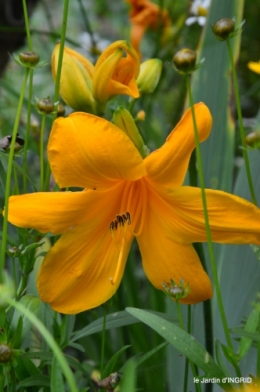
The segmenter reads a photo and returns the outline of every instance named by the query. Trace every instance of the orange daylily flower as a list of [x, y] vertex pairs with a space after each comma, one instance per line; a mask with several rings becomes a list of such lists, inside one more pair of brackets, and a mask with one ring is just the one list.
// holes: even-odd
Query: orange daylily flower
[[[99, 306], [113, 296], [120, 284], [133, 238], [136, 237], [141, 252], [143, 267], [148, 278], [155, 287], [163, 290], [163, 284], [170, 284], [171, 280], [178, 284], [183, 279], [190, 293], [179, 301], [190, 305], [212, 297], [211, 283], [191, 243], [207, 241], [200, 188], [182, 186], [191, 154], [195, 147], [192, 117], [190, 108], [168, 137], [164, 145], [143, 159], [134, 144], [124, 132], [106, 120], [87, 113], [73, 113], [67, 118], [59, 118], [54, 122], [48, 145], [48, 157], [55, 180], [60, 187], [82, 187], [86, 190], [74, 192], [47, 192], [13, 196], [9, 200], [9, 221], [19, 227], [30, 228], [62, 235], [45, 257], [38, 276], [38, 289], [42, 300], [49, 303], [52, 308], [62, 313], [73, 314]], [[225, 192], [207, 189], [206, 192], [211, 233], [214, 242], [260, 244], [260, 210], [248, 201]], [[202, 103], [194, 105], [200, 141], [204, 141], [210, 134], [212, 119], [207, 107]]]
[[159, 6], [153, 3], [149, 0], [126, 0], [130, 3], [132, 7], [130, 11], [130, 21], [132, 25], [131, 33], [130, 38], [132, 45], [139, 55], [141, 57], [139, 49], [139, 44], [148, 27], [157, 30], [161, 22], [163, 28], [170, 27], [171, 23], [167, 10], [161, 10]]
[[[60, 84], [60, 93], [65, 102], [74, 109], [78, 111], [85, 111], [95, 114], [101, 112], [108, 100], [119, 94], [127, 95], [135, 98], [139, 98], [139, 93], [136, 80], [139, 74], [140, 68], [140, 62], [137, 53], [126, 41], [120, 40], [113, 43], [106, 48], [99, 57], [95, 66], [86, 58], [74, 50], [64, 47]], [[52, 59], [52, 73], [55, 81], [57, 72], [60, 44], [57, 44], [53, 50]]]

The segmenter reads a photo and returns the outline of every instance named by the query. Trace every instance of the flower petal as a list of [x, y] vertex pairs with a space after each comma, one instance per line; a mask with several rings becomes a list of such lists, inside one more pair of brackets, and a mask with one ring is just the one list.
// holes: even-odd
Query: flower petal
[[[180, 185], [183, 183], [188, 167], [190, 156], [195, 147], [194, 131], [192, 118], [191, 109], [188, 109], [180, 121], [168, 137], [164, 145], [160, 148], [149, 155], [144, 161], [148, 175], [152, 181], [162, 185]], [[200, 141], [201, 143], [209, 136], [212, 124], [212, 118], [208, 108], [203, 103], [195, 104], [195, 112]]]
[[248, 68], [252, 71], [256, 73], [260, 74], [260, 61], [258, 62], [254, 62], [250, 61], [249, 63], [248, 61]]
[[131, 245], [131, 240], [125, 246], [118, 276], [114, 285], [111, 282], [117, 268], [119, 253], [119, 249], [112, 240], [107, 219], [101, 216], [100, 219], [69, 230], [63, 235], [49, 252], [44, 260], [39, 273], [37, 283], [40, 296], [44, 302], [48, 302], [53, 309], [59, 312], [67, 314], [75, 314], [98, 306], [102, 304], [112, 297], [118, 288], [122, 278], [128, 253]]
[[[11, 223], [19, 227], [28, 228], [33, 228], [43, 233], [48, 232], [55, 234], [59, 234], [66, 231], [72, 227], [87, 222], [85, 221], [95, 219], [97, 215], [102, 214], [104, 209], [106, 209], [108, 197], [112, 195], [115, 202], [116, 187], [108, 190], [98, 191], [91, 190], [76, 192], [55, 192], [35, 193], [9, 197], [8, 219]], [[113, 215], [111, 215], [111, 220], [113, 219]]]
[[55, 180], [60, 187], [64, 187], [73, 186], [87, 188], [98, 188], [102, 186], [111, 186], [112, 183], [121, 179], [136, 180], [145, 175], [146, 173], [142, 158], [134, 145], [124, 132], [106, 120], [86, 113], [77, 112], [72, 114], [67, 118], [58, 118], [54, 123], [51, 133], [48, 145], [48, 155], [51, 167]]
[[191, 244], [182, 244], [176, 243], [170, 238], [165, 236], [163, 217], [160, 217], [160, 213], [154, 215], [154, 208], [150, 205], [150, 209], [148, 206], [145, 224], [142, 233], [137, 239], [141, 252], [144, 271], [151, 282], [156, 288], [163, 290], [163, 283], [169, 284], [172, 278], [177, 286], [183, 278], [185, 285], [189, 284], [190, 292], [188, 296], [179, 301], [187, 304], [197, 303], [208, 299], [212, 297], [212, 291], [210, 279], [205, 272], [195, 251]]
[[[260, 244], [260, 210], [251, 203], [241, 198], [222, 191], [211, 190], [207, 189], [206, 194], [207, 206], [212, 239], [214, 242], [234, 244]], [[207, 241], [202, 201], [200, 188], [190, 187], [176, 187], [169, 189], [157, 189], [151, 194], [150, 198], [157, 209], [155, 213], [160, 214], [164, 223], [164, 230], [166, 235], [178, 242], [182, 243], [201, 242]]]

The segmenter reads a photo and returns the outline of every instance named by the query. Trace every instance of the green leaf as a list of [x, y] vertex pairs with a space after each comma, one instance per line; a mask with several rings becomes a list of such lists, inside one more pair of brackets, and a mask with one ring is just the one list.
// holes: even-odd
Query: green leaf
[[227, 368], [223, 359], [222, 358], [222, 354], [223, 350], [222, 349], [222, 344], [218, 341], [220, 340], [216, 340], [215, 348], [216, 358], [217, 362], [219, 366], [222, 370], [223, 372], [227, 377], [230, 376], [229, 372]]
[[[252, 333], [256, 332], [258, 326], [259, 320], [259, 306], [255, 306], [255, 307], [248, 318], [245, 326], [244, 329], [246, 332], [250, 332]], [[238, 355], [240, 361], [241, 360], [247, 352], [251, 346], [253, 340], [248, 337], [244, 336], [242, 336], [240, 343]]]
[[230, 331], [232, 333], [243, 337], [243, 336], [248, 338], [257, 342], [260, 342], [260, 334], [258, 333], [247, 332], [243, 327], [233, 327], [235, 328], [231, 328]]
[[[221, 380], [224, 376], [222, 371], [209, 354], [193, 337], [176, 325], [154, 314], [147, 311], [142, 310], [133, 308], [127, 308], [126, 310], [135, 317], [153, 329], [162, 336], [165, 340], [171, 344], [178, 350], [186, 356], [190, 361], [194, 363], [200, 368], [205, 371], [207, 377], [211, 378], [215, 377]], [[225, 387], [223, 383], [223, 388]]]
[[[13, 333], [15, 334], [16, 330], [19, 325], [19, 319], [22, 317], [23, 327], [23, 328], [19, 341], [17, 338], [16, 343], [16, 348], [21, 347], [21, 346], [29, 331], [31, 327], [31, 323], [24, 314], [21, 316], [21, 313], [15, 309], [11, 324], [11, 328]], [[32, 312], [32, 313], [37, 314], [39, 310], [40, 304], [40, 300], [38, 297], [31, 295], [26, 295], [21, 298], [20, 303], [25, 306], [25, 308]]]
[[19, 383], [19, 388], [26, 387], [34, 386], [41, 387], [49, 387], [50, 385], [50, 380], [48, 376], [40, 375], [36, 375], [38, 376], [33, 376], [29, 377]]
[[14, 332], [12, 336], [10, 338], [8, 342], [12, 348], [17, 349], [15, 348], [20, 348], [22, 343], [23, 324], [23, 320], [22, 316], [20, 316], [15, 330], [11, 330], [11, 333]]
[[136, 365], [138, 366], [144, 362], [148, 359], [153, 355], [163, 348], [167, 346], [169, 344], [166, 342], [164, 342], [162, 343], [156, 347], [144, 354], [136, 361]]
[[135, 392], [135, 382], [136, 378], [135, 373], [136, 365], [133, 359], [129, 359], [131, 360], [128, 360], [123, 369], [124, 371], [124, 376], [122, 380], [122, 382], [120, 382], [120, 390], [122, 390], [124, 392]]
[[[137, 319], [131, 316], [125, 311], [121, 311], [107, 315], [106, 322], [106, 330], [107, 330], [137, 323], [138, 321]], [[75, 332], [75, 335], [72, 337], [71, 342], [73, 342], [81, 338], [95, 333], [100, 332], [103, 330], [103, 317], [101, 317], [88, 325], [88, 326], [79, 331]], [[164, 318], [172, 320], [172, 318], [168, 315], [158, 312], [154, 312], [154, 313], [159, 315]]]
[[127, 345], [123, 347], [117, 352], [117, 353], [113, 355], [111, 359], [110, 359], [106, 365], [102, 374], [102, 379], [107, 377], [112, 373], [116, 371], [115, 369], [115, 365], [119, 357], [124, 351], [130, 347], [131, 347], [131, 345]]
[[51, 370], [51, 392], [57, 392], [57, 391], [61, 392], [65, 392], [64, 382], [61, 370], [58, 362], [56, 358], [54, 356], [53, 358]]

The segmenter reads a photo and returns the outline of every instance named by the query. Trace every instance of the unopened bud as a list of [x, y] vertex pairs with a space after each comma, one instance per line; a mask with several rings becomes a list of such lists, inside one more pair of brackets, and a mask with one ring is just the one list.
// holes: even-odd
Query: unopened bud
[[40, 57], [37, 53], [28, 51], [26, 52], [22, 52], [19, 54], [19, 58], [22, 63], [25, 64], [31, 65], [35, 65], [39, 62], [40, 58]]
[[51, 101], [49, 97], [45, 98], [43, 98], [38, 101], [37, 106], [40, 112], [43, 113], [49, 114], [53, 112], [55, 107], [53, 102]]
[[260, 147], [260, 132], [254, 131], [246, 135], [245, 140], [246, 145], [250, 146], [251, 147]]
[[144, 121], [146, 116], [146, 114], [144, 110], [140, 110], [136, 115], [135, 121]]
[[173, 57], [173, 62], [175, 66], [180, 73], [185, 73], [183, 74], [189, 73], [196, 69], [196, 61], [197, 57], [196, 52], [190, 49], [186, 48], [179, 50]]
[[65, 108], [63, 104], [59, 103], [57, 107], [57, 117], [63, 117], [65, 114]]
[[13, 353], [11, 347], [6, 344], [0, 344], [0, 363], [4, 363], [9, 362], [12, 357]]
[[223, 41], [228, 39], [231, 33], [232, 34], [233, 33], [235, 29], [235, 25], [233, 20], [228, 18], [222, 18], [215, 23], [212, 28], [213, 32], [217, 37], [219, 40]]
[[137, 79], [137, 85], [140, 93], [147, 94], [152, 93], [155, 89], [158, 84], [161, 75], [162, 67], [162, 61], [159, 59], [149, 59], [141, 64], [140, 71], [139, 75]]

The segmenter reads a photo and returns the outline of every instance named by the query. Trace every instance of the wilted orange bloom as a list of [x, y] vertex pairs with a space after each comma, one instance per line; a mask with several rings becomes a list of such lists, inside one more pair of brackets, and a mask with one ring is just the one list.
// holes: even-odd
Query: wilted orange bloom
[[151, 28], [155, 30], [161, 25], [163, 29], [169, 26], [171, 23], [168, 13], [165, 9], [161, 10], [159, 6], [155, 4], [148, 0], [127, 0], [131, 5], [132, 7], [130, 11], [130, 21], [132, 25], [131, 33], [130, 37], [131, 43], [141, 58], [139, 46], [141, 40], [147, 29], [147, 28]]

